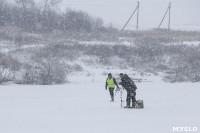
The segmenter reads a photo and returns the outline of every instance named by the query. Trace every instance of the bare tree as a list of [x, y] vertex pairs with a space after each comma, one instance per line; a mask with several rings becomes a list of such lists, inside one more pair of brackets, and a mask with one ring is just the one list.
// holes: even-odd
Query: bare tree
[[5, 26], [3, 25], [8, 25], [15, 26], [24, 30], [29, 31], [46, 31], [63, 30], [67, 30], [78, 31], [83, 30], [87, 31], [98, 30], [102, 28], [103, 24], [103, 20], [99, 18], [94, 18], [92, 17], [87, 13], [80, 11], [68, 10], [64, 13], [60, 13], [55, 10], [56, 9], [58, 4], [62, 2], [62, 0], [41, 0], [40, 4], [38, 5], [37, 6], [34, 0], [15, 0], [15, 5], [10, 4], [4, 0], [0, 0], [0, 25]]
[[4, 68], [0, 69], [0, 84], [1, 84], [10, 80], [9, 77], [10, 77], [10, 73], [8, 69], [2, 69]]
[[42, 5], [44, 6], [40, 8], [40, 12], [41, 10], [43, 15], [47, 10], [48, 10], [53, 7], [54, 7], [63, 1], [61, 0], [42, 0], [41, 2], [41, 6]]
[[5, 7], [6, 9], [5, 1], [4, 0], [0, 0], [0, 25], [4, 25], [5, 24], [5, 20], [6, 18], [5, 19], [6, 15], [6, 11]]
[[35, 4], [34, 0], [15, 0], [16, 4], [17, 4], [22, 7], [24, 15], [26, 15], [28, 10], [28, 9], [32, 8]]
[[54, 84], [63, 83], [65, 82], [66, 74], [65, 68], [65, 64], [61, 63], [60, 62], [57, 58], [56, 55], [57, 54], [54, 50], [47, 47], [39, 51], [33, 56], [33, 60], [37, 63], [39, 69], [38, 84]]
[[35, 7], [35, 3], [34, 0], [15, 0], [16, 4], [22, 9], [22, 22], [20, 23], [21, 27], [24, 27], [26, 29], [30, 29], [31, 26], [32, 28], [33, 23], [30, 22], [33, 22], [34, 17], [32, 16], [34, 5]]
[[19, 50], [21, 50], [21, 49], [22, 44], [23, 46], [24, 40], [22, 32], [19, 32], [16, 37], [15, 40], [14, 40], [16, 45], [17, 45]]

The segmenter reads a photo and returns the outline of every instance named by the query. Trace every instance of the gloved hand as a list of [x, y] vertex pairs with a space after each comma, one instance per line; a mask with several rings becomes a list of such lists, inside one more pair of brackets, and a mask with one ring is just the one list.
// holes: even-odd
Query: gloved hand
[[116, 92], [121, 90], [120, 89], [118, 86], [115, 90]]

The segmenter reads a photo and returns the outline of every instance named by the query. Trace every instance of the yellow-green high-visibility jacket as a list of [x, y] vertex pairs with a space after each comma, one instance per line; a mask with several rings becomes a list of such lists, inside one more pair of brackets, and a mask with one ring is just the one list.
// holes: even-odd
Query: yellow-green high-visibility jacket
[[112, 78], [108, 78], [107, 81], [108, 88], [115, 88], [115, 85], [113, 77]]

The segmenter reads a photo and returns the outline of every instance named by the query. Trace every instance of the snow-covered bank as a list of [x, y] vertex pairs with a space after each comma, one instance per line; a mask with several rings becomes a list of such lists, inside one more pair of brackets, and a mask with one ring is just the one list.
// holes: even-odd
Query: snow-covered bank
[[98, 41], [83, 41], [79, 42], [79, 44], [90, 45], [108, 45], [112, 46], [117, 45], [133, 46], [134, 46], [134, 42], [123, 41], [121, 42], [112, 42]]
[[[200, 107], [198, 103], [200, 94], [199, 83], [176, 83], [172, 84], [163, 82], [157, 77], [148, 77], [154, 81], [152, 82], [145, 82], [135, 83], [138, 87], [137, 94], [137, 99], [143, 99], [145, 108], [143, 109], [126, 109], [120, 108], [120, 94], [116, 94], [114, 103], [109, 103], [110, 97], [104, 86], [107, 75], [96, 75], [86, 76], [72, 75], [69, 80], [75, 81], [70, 84], [49, 86], [23, 86], [19, 85], [1, 86], [0, 91], [0, 132], [5, 133], [81, 133], [108, 133], [134, 132], [141, 133], [168, 133], [172, 132], [172, 127], [181, 126], [192, 126], [197, 127], [200, 131], [199, 122], [199, 115]], [[123, 96], [123, 100], [125, 100], [126, 92], [124, 91]], [[91, 81], [92, 77], [96, 80]]]
[[180, 45], [193, 46], [200, 46], [200, 41], [185, 41], [183, 42], [179, 42], [166, 44], [164, 45]]

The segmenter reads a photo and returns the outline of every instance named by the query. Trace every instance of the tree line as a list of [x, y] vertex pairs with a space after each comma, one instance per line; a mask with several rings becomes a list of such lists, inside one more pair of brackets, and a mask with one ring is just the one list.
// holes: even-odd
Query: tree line
[[15, 26], [22, 29], [26, 31], [47, 31], [47, 32], [55, 30], [60, 30], [67, 31], [65, 30], [79, 31], [81, 30], [86, 31], [90, 31], [99, 30], [103, 28], [103, 20], [100, 18], [90, 16], [88, 13], [82, 11], [78, 11], [70, 9], [68, 9], [64, 12], [60, 12], [56, 11], [56, 5], [62, 0], [42, 0], [40, 4], [35, 3], [34, 0], [15, 0], [14, 3], [9, 3], [5, 0], [0, 0], [0, 26]]

